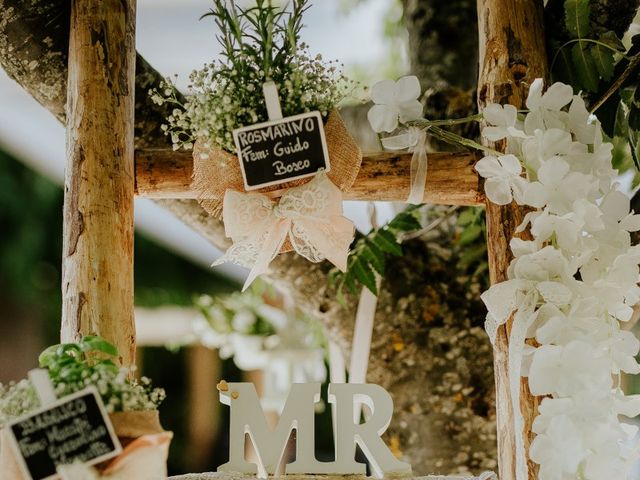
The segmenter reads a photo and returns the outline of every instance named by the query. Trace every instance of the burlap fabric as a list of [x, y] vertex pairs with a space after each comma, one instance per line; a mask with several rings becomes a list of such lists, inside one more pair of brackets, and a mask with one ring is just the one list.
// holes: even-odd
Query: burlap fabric
[[[205, 148], [203, 142], [199, 141], [195, 145], [193, 154], [194, 162], [192, 187], [196, 194], [199, 202], [206, 211], [217, 218], [222, 218], [222, 210], [224, 195], [227, 189], [244, 191], [244, 185], [238, 158], [233, 154], [218, 148]], [[358, 174], [362, 159], [362, 154], [358, 145], [348, 131], [338, 111], [334, 110], [330, 114], [324, 127], [330, 160], [331, 169], [328, 175], [329, 179], [344, 192], [351, 188]], [[288, 189], [308, 182], [312, 178], [305, 178], [278, 185], [256, 190], [273, 198], [277, 198]]]
[[[165, 433], [160, 423], [158, 411], [143, 411], [139, 412], [122, 412], [114, 413], [109, 415], [115, 432], [124, 448], [135, 440], [146, 435], [154, 435]], [[10, 434], [6, 428], [0, 431], [0, 479], [23, 480], [30, 480], [29, 477], [25, 476], [20, 468], [14, 447], [10, 443]], [[98, 470], [105, 470], [113, 463], [118, 461], [119, 457], [116, 457], [97, 466]]]

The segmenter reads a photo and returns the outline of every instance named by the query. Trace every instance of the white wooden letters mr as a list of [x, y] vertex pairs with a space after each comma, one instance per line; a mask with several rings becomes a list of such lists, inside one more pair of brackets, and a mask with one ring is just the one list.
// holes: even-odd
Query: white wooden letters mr
[[[360, 446], [370, 463], [373, 474], [379, 478], [391, 474], [411, 474], [411, 466], [397, 459], [382, 440], [380, 436], [388, 427], [392, 417], [393, 403], [389, 394], [381, 386], [370, 384], [329, 384], [328, 398], [333, 407], [333, 422], [335, 453], [335, 460], [331, 462], [320, 462], [315, 458], [314, 437], [315, 404], [320, 401], [321, 383], [293, 384], [276, 428], [271, 430], [266, 421], [254, 385], [250, 383], [222, 383], [219, 387], [221, 402], [230, 406], [230, 432], [229, 461], [218, 468], [219, 472], [234, 472], [257, 474], [261, 479], [275, 473], [283, 457], [287, 441], [292, 431], [296, 429], [296, 460], [285, 466], [285, 474], [366, 474], [366, 465], [355, 461], [356, 444]], [[257, 455], [257, 464], [248, 463], [245, 458], [245, 434], [249, 435]], [[372, 415], [363, 423], [355, 423], [354, 412], [361, 404], [368, 405]]]

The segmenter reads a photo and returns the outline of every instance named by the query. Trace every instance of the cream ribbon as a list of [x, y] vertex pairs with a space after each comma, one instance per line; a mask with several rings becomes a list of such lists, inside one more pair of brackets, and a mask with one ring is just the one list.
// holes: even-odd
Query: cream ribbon
[[426, 130], [415, 127], [410, 127], [404, 132], [398, 135], [381, 139], [383, 147], [388, 150], [401, 150], [408, 149], [413, 152], [410, 170], [410, 192], [406, 202], [412, 204], [420, 204], [424, 203], [424, 197], [428, 168], [427, 148], [426, 139]]
[[520, 406], [520, 392], [525, 343], [527, 333], [535, 318], [536, 295], [529, 281], [513, 279], [494, 286], [481, 296], [488, 310], [488, 314], [485, 328], [494, 347], [498, 328], [506, 323], [511, 315], [515, 311], [514, 317], [509, 337], [508, 360], [509, 387], [514, 419], [516, 458], [515, 471], [517, 480], [527, 480], [528, 474], [524, 433], [524, 420]]
[[312, 262], [317, 263], [326, 259], [342, 271], [346, 271], [348, 253], [354, 234], [354, 224], [342, 215], [342, 193], [328, 178], [323, 170], [307, 184], [287, 190], [278, 201], [273, 201], [263, 194], [257, 193], [246, 193], [230, 190], [225, 193], [223, 209], [226, 236], [232, 239], [233, 243], [224, 255], [212, 265], [216, 266], [229, 261], [250, 268], [250, 273], [243, 287], [243, 291], [260, 275], [267, 272], [269, 266], [288, 237], [295, 252]]

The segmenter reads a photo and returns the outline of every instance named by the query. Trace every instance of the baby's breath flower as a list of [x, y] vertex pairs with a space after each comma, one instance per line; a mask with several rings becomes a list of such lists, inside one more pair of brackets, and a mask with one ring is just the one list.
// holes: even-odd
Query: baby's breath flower
[[[234, 129], [268, 120], [261, 84], [268, 78], [278, 84], [282, 111], [285, 116], [318, 110], [325, 118], [357, 85], [345, 77], [337, 61], [325, 62], [321, 55], [312, 55], [305, 43], [301, 42], [291, 48], [290, 38], [282, 33], [287, 31], [288, 26], [271, 24], [267, 28], [272, 28], [271, 51], [264, 59], [265, 43], [261, 33], [251, 30], [251, 22], [230, 23], [230, 18], [224, 11], [226, 2], [215, 0], [213, 14], [223, 30], [219, 38], [227, 47], [222, 59], [205, 64], [200, 70], [195, 70], [189, 75], [190, 83], [187, 90], [186, 100], [182, 100], [171, 78], [166, 78], [157, 90], [150, 90], [151, 100], [160, 105], [171, 105], [171, 111], [167, 118], [167, 125], [161, 129], [171, 138], [175, 150], [180, 148], [191, 149], [196, 139], [208, 141], [228, 151], [236, 151], [231, 133]], [[234, 36], [237, 29], [241, 30], [244, 48], [224, 43]], [[253, 9], [248, 13], [240, 12], [238, 16], [255, 14]], [[297, 30], [293, 36], [297, 43], [299, 39]]]

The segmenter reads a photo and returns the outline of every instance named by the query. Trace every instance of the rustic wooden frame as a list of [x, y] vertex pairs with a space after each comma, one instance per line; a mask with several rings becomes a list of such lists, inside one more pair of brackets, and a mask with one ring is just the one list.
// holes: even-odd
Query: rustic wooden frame
[[[134, 40], [135, 0], [77, 0], [73, 2], [69, 64], [67, 133], [69, 158], [65, 188], [64, 268], [63, 283], [64, 299], [62, 333], [63, 340], [75, 339], [82, 334], [99, 333], [115, 343], [123, 354], [122, 362], [129, 365], [135, 357], [135, 329], [133, 319], [133, 210], [133, 194], [154, 198], [194, 198], [190, 187], [192, 166], [190, 154], [172, 152], [168, 149], [140, 150], [133, 152], [134, 107], [133, 102], [135, 54]], [[489, 102], [510, 103], [522, 107], [527, 86], [537, 77], [547, 77], [547, 61], [544, 44], [541, 0], [478, 0], [480, 47], [480, 68], [478, 95], [480, 108]], [[509, 324], [499, 330], [495, 353], [500, 480], [515, 480], [515, 436], [524, 433], [530, 438], [532, 421], [537, 413], [537, 402], [523, 383], [520, 405], [525, 421], [525, 432], [515, 432], [507, 366]], [[481, 205], [484, 201], [480, 181], [472, 167], [479, 156], [474, 153], [435, 153], [431, 154], [424, 202], [457, 205]], [[408, 196], [410, 156], [379, 153], [366, 156], [354, 187], [346, 194], [346, 199], [402, 201]], [[504, 281], [511, 256], [508, 244], [523, 216], [522, 210], [514, 205], [500, 207], [486, 203], [491, 282]], [[536, 466], [529, 463], [529, 479], [536, 478]]]

